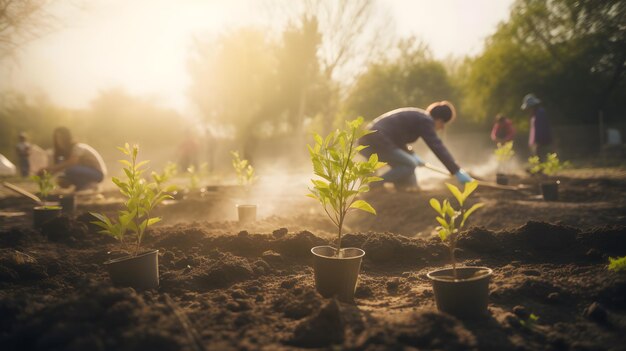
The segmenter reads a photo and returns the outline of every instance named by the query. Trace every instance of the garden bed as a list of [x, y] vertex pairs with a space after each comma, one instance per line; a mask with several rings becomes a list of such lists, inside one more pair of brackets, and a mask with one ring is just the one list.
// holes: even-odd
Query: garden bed
[[[347, 349], [385, 349], [411, 346], [421, 349], [465, 350], [583, 350], [626, 349], [626, 274], [607, 271], [608, 256], [626, 256], [626, 173], [618, 170], [595, 170], [592, 174], [572, 170], [562, 177], [559, 202], [544, 202], [534, 186], [525, 191], [504, 191], [480, 187], [475, 199], [487, 205], [471, 218], [471, 228], [460, 237], [457, 258], [465, 264], [490, 266], [494, 271], [490, 288], [489, 317], [465, 322], [436, 311], [427, 272], [447, 264], [447, 250], [433, 234], [434, 214], [427, 199], [447, 196], [443, 187], [416, 193], [396, 193], [382, 189], [365, 195], [379, 215], [356, 214], [349, 219], [342, 245], [363, 248], [366, 252], [353, 304], [323, 298], [315, 292], [310, 248], [330, 243], [335, 231], [315, 202], [303, 196], [307, 189], [294, 188], [286, 194], [259, 194], [259, 222], [244, 227], [236, 222], [235, 200], [227, 190], [219, 188], [200, 197], [167, 203], [154, 212], [165, 220], [147, 232], [143, 247], [159, 249], [160, 288], [144, 291], [113, 287], [102, 263], [116, 254], [115, 241], [96, 232], [86, 211], [112, 213], [120, 206], [116, 192], [107, 192], [103, 198], [79, 201], [77, 218], [62, 217], [49, 222], [40, 233], [31, 229], [29, 211], [33, 204], [16, 197], [0, 198], [0, 211], [17, 215], [0, 217], [0, 345], [6, 350], [135, 350], [290, 349], [341, 345]], [[539, 184], [531, 178], [512, 178], [512, 183]], [[539, 317], [535, 323], [529, 317], [531, 313]]]

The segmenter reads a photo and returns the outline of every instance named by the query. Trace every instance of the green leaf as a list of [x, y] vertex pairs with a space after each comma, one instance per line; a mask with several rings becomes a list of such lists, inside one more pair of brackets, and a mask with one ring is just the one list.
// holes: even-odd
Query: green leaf
[[444, 213], [440, 204], [438, 200], [434, 198], [431, 198], [429, 202], [431, 207], [438, 213], [441, 215], [445, 214]]
[[438, 221], [443, 228], [449, 229], [449, 225], [445, 219], [441, 217], [436, 217], [437, 223]]
[[448, 230], [444, 228], [441, 228], [438, 230], [438, 234], [443, 243], [444, 242], [447, 240], [447, 239], [449, 235], [449, 231]]
[[147, 223], [147, 227], [149, 227], [161, 221], [161, 218], [159, 217], [155, 217], [148, 219]]
[[478, 187], [478, 181], [474, 180], [473, 181], [466, 183], [465, 184], [463, 194], [464, 199], [467, 199], [470, 194]]
[[353, 208], [365, 211], [373, 214], [376, 215], [376, 212], [374, 208], [367, 202], [363, 200], [357, 200], [350, 205], [350, 208]]
[[460, 206], [464, 206], [463, 205], [465, 198], [458, 188], [454, 185], [449, 183], [445, 183], [449, 190], [451, 192], [458, 202]]
[[476, 203], [466, 211], [465, 212], [463, 216], [462, 221], [460, 225], [462, 227], [464, 226], [465, 222], [473, 212], [480, 208], [484, 206], [484, 204], [482, 203]]

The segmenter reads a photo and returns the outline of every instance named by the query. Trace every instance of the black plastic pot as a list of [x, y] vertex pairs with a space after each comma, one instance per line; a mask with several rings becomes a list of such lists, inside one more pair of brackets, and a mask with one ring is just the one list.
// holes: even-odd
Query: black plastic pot
[[496, 176], [496, 183], [500, 185], [508, 185], [509, 183], [509, 176], [501, 173], [497, 173]]
[[559, 197], [559, 187], [560, 181], [556, 181], [556, 182], [545, 183], [541, 183], [540, 188], [541, 186], [541, 190], [544, 200], [549, 201], [558, 201]]
[[314, 272], [316, 289], [322, 296], [327, 297], [337, 296], [338, 299], [344, 301], [352, 301], [357, 284], [362, 259], [366, 252], [358, 248], [349, 248], [341, 249], [341, 253], [340, 257], [335, 256], [336, 248], [329, 246], [318, 246], [311, 249], [314, 259]]
[[57, 204], [59, 203], [54, 203], [54, 205], [48, 204], [44, 206], [37, 206], [33, 208], [33, 227], [37, 229], [41, 229], [47, 222], [55, 218], [60, 216], [62, 212], [62, 208]]
[[238, 219], [240, 223], [251, 223], [255, 221], [256, 221], [257, 209], [257, 205], [237, 205], [238, 215]]
[[493, 272], [490, 268], [484, 267], [456, 267], [458, 279], [453, 279], [453, 272], [452, 268], [439, 269], [428, 273], [427, 276], [432, 281], [436, 304], [439, 310], [461, 318], [476, 318], [485, 315], [487, 311], [490, 278]]
[[154, 250], [135, 256], [128, 256], [110, 260], [104, 263], [108, 271], [110, 277], [114, 285], [132, 287], [138, 289], [150, 289], [157, 288], [159, 284], [158, 257], [158, 250]]
[[62, 209], [62, 213], [70, 217], [74, 215], [76, 210], [76, 206], [75, 195], [71, 194], [68, 194], [64, 195], [60, 195], [58, 196], [58, 200]]

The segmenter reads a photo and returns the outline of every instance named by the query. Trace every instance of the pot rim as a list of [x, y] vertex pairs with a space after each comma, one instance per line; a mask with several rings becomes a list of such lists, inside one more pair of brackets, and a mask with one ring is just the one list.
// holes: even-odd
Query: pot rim
[[154, 249], [137, 255], [138, 256], [133, 256], [129, 255], [121, 257], [108, 260], [103, 263], [104, 265], [108, 265], [125, 261], [133, 259], [135, 259], [154, 254], [156, 253], [158, 255], [159, 250], [158, 249]]
[[493, 271], [491, 268], [483, 266], [462, 266], [455, 269], [475, 269], [484, 270], [488, 271], [488, 273], [480, 276], [462, 279], [448, 280], [450, 279], [443, 279], [432, 274], [443, 271], [448, 271], [446, 270], [452, 271], [452, 268], [441, 268], [433, 270], [427, 273], [427, 276], [430, 280], [435, 281], [450, 283], [466, 282], [480, 280], [486, 277], [489, 277], [493, 275]]
[[255, 204], [236, 204], [237, 209], [238, 208], [242, 207], [240, 208], [252, 208], [252, 207], [256, 208], [258, 206]]
[[53, 204], [55, 205], [51, 204], [35, 206], [34, 205], [33, 210], [40, 211], [53, 211], [62, 210], [62, 208], [58, 203]]
[[358, 256], [344, 257], [326, 256], [315, 252], [316, 249], [321, 248], [330, 248], [334, 250], [336, 250], [336, 248], [332, 246], [328, 245], [320, 245], [322, 246], [317, 246], [310, 249], [311, 253], [316, 256], [322, 258], [326, 259], [341, 260], [349, 260], [361, 258], [365, 255], [365, 251], [359, 248], [352, 247], [342, 248], [342, 250], [351, 249], [360, 251]]

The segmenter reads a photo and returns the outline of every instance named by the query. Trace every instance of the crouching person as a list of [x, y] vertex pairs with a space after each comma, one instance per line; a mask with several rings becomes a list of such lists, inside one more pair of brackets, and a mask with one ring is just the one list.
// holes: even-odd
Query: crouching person
[[103, 181], [107, 171], [101, 156], [95, 149], [88, 145], [83, 143], [79, 143], [74, 140], [69, 129], [65, 127], [59, 127], [54, 130], [53, 135], [54, 153], [53, 165], [43, 169], [38, 173], [42, 173], [45, 170], [52, 174], [59, 174], [57, 179], [60, 187], [67, 188], [74, 186], [76, 191], [80, 191], [90, 189], [97, 189], [99, 184]]
[[409, 144], [416, 142], [419, 138], [423, 139], [427, 145], [444, 165], [452, 175], [456, 177], [460, 183], [465, 183], [473, 180], [465, 171], [461, 169], [436, 133], [438, 130], [443, 130], [446, 124], [454, 120], [456, 116], [454, 106], [448, 101], [434, 102], [425, 110], [417, 108], [400, 108], [383, 114], [368, 125], [368, 129], [376, 131], [361, 138], [359, 144], [369, 146], [360, 152], [367, 157], [376, 152], [380, 161], [386, 162], [392, 169], [382, 175], [383, 181], [393, 183], [397, 190], [407, 190], [418, 189], [415, 173], [415, 168], [425, 165], [424, 161], [410, 150]]

